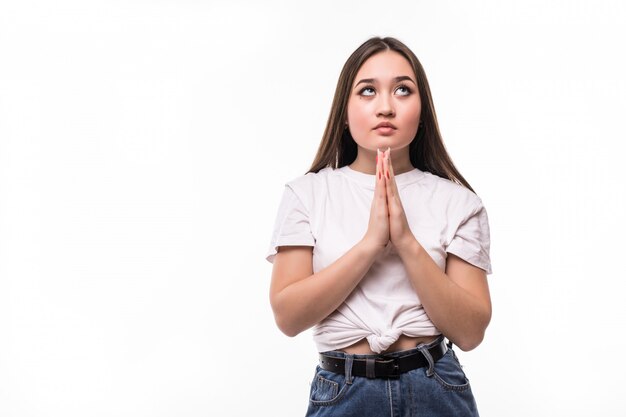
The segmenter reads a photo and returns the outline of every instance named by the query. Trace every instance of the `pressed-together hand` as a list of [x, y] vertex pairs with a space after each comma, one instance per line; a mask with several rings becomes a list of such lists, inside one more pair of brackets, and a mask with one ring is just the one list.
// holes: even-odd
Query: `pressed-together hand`
[[398, 249], [408, 246], [416, 239], [410, 229], [400, 198], [393, 170], [390, 154], [390, 148], [383, 152], [378, 151], [376, 171], [376, 182], [374, 196], [370, 213], [369, 223], [365, 238], [370, 239], [378, 247], [385, 247], [389, 241]]
[[370, 216], [367, 231], [363, 240], [371, 241], [378, 251], [385, 248], [389, 241], [390, 232], [389, 219], [389, 215], [385, 185], [385, 181], [383, 163], [383, 153], [378, 151], [377, 155], [375, 191], [370, 211]]
[[400, 249], [411, 244], [415, 239], [409, 226], [406, 215], [400, 197], [395, 179], [389, 148], [383, 155], [384, 180], [386, 193], [386, 199], [389, 215], [389, 221], [390, 239], [396, 249]]

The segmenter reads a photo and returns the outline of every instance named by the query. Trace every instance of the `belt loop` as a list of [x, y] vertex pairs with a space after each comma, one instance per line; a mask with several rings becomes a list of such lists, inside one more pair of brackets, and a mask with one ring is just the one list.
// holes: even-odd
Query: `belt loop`
[[419, 344], [421, 345], [417, 346], [418, 349], [426, 359], [428, 362], [428, 369], [426, 373], [427, 377], [432, 377], [434, 373], [434, 362], [432, 357], [428, 349], [427, 345], [423, 344]]
[[352, 368], [354, 356], [350, 354], [346, 354], [345, 357], [345, 374], [346, 384], [351, 385], [353, 381], [352, 370]]
[[366, 377], [369, 378], [374, 378], [376, 377], [375, 370], [375, 358], [366, 358]]

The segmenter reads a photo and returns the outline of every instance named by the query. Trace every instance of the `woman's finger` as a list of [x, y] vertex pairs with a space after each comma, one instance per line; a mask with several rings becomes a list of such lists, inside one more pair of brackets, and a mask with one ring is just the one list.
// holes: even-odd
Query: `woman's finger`
[[390, 148], [383, 152], [383, 157], [384, 165], [383, 164], [384, 171], [384, 175], [386, 179], [386, 193], [390, 201], [397, 192], [397, 188], [395, 182], [395, 178], [392, 171], [390, 153]]
[[387, 193], [386, 188], [385, 166], [384, 163], [384, 152], [382, 152], [378, 149], [377, 167], [378, 169], [376, 182], [377, 181], [375, 193], [375, 197], [379, 200], [379, 202], [381, 209], [381, 215], [386, 216], [388, 215]]
[[381, 166], [382, 160], [382, 154], [379, 149], [377, 149], [376, 164], [376, 174], [375, 193], [375, 197], [378, 197], [381, 189], [380, 187], [381, 181], [381, 176], [382, 170]]
[[376, 196], [380, 198], [386, 196], [385, 185], [385, 179], [384, 152], [381, 152], [380, 149], [377, 149], [377, 162], [376, 185]]
[[390, 154], [391, 150], [388, 147], [387, 154], [387, 174], [389, 179], [388, 182], [391, 194], [394, 196], [398, 195], [398, 191], [397, 184], [395, 180], [395, 176], [394, 174], [392, 162]]

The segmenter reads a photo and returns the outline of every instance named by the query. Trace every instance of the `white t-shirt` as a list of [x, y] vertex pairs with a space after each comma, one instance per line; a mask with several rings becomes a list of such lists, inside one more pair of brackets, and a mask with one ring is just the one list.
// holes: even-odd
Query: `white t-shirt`
[[[286, 183], [266, 258], [272, 264], [279, 246], [313, 246], [313, 272], [318, 272], [334, 262], [362, 239], [367, 229], [375, 186], [375, 175], [365, 174], [346, 166], [337, 169], [325, 168], [316, 173], [308, 173]], [[393, 245], [389, 245], [378, 257], [355, 289], [337, 309], [313, 328], [313, 337], [319, 352], [344, 348], [364, 338], [368, 340], [371, 350], [378, 353], [387, 349], [403, 334], [412, 337], [437, 335], [441, 333], [431, 322], [411, 284], [405, 268]], [[451, 181], [417, 169], [395, 176], [395, 178], [411, 232], [444, 272], [447, 253], [452, 253], [491, 274], [490, 250], [490, 234], [487, 214], [480, 198], [470, 190]]]

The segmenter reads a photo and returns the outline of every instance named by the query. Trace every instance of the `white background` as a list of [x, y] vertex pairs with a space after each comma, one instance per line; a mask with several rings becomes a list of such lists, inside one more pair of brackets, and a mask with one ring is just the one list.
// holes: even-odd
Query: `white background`
[[118, 0], [114, 1], [0, 1], [0, 415], [4, 417], [47, 416], [303, 416], [317, 355], [309, 331], [290, 340], [276, 329], [268, 300], [271, 265], [264, 259], [284, 183], [307, 171], [317, 150], [341, 67], [351, 52], [371, 35], [396, 36], [416, 52], [428, 74], [444, 140], [455, 163], [485, 203], [491, 220], [493, 275], [489, 276], [495, 312], [485, 340], [475, 351], [460, 354], [483, 416], [624, 416], [624, 401], [624, 247], [626, 202], [623, 160], [626, 62], [624, 56], [626, 8], [622, 1], [426, 1], [264, 2]]

